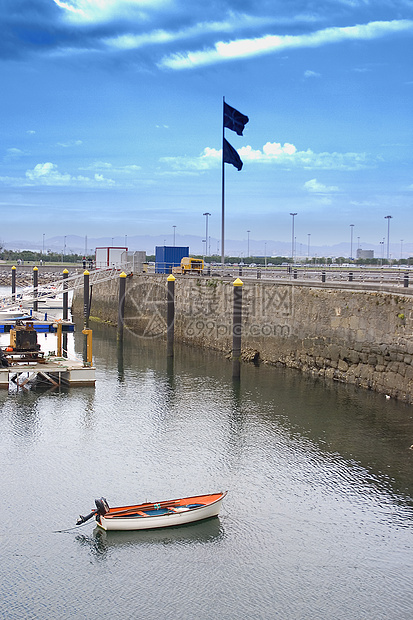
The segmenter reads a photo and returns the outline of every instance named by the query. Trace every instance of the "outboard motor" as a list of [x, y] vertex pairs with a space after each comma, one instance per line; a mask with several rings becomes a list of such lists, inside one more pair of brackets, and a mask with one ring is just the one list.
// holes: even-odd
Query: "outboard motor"
[[104, 516], [109, 510], [110, 509], [107, 501], [104, 497], [99, 498], [101, 499], [97, 499], [96, 498], [95, 503], [97, 510], [97, 514]]
[[98, 520], [100, 516], [104, 516], [110, 509], [107, 500], [102, 497], [95, 500], [96, 509], [93, 509], [88, 515], [84, 516], [80, 515], [78, 521], [77, 519], [76, 525], [80, 525], [84, 523], [95, 515]]

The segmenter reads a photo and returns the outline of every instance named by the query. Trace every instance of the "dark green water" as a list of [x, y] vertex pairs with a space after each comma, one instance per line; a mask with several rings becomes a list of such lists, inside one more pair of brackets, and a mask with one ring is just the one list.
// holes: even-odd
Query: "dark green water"
[[[167, 365], [164, 343], [139, 339], [127, 334], [122, 356], [118, 356], [115, 329], [93, 325], [97, 388], [0, 393], [0, 452], [2, 500], [0, 616], [6, 618], [101, 618], [232, 619], [243, 617], [258, 619], [409, 619], [413, 605], [413, 475], [413, 408], [372, 393], [305, 377], [296, 372], [266, 367], [243, 366], [240, 386], [231, 381], [231, 363], [216, 354], [177, 346], [173, 367]], [[106, 533], [97, 531], [92, 522], [72, 531], [57, 532], [74, 526], [77, 516], [93, 507], [94, 497], [105, 496], [112, 505], [206, 493], [229, 489], [220, 518], [181, 528], [135, 533]], [[75, 349], [81, 355], [83, 339], [78, 329]]]

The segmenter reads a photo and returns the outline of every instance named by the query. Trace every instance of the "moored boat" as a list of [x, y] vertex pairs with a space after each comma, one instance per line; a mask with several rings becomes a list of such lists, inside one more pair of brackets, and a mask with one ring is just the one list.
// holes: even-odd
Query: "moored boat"
[[220, 492], [212, 494], [194, 496], [158, 502], [148, 502], [140, 504], [110, 508], [105, 498], [95, 500], [96, 507], [86, 516], [80, 515], [76, 525], [81, 525], [94, 516], [98, 526], [105, 530], [139, 530], [174, 526], [186, 524], [217, 516], [220, 510], [222, 501], [228, 492]]

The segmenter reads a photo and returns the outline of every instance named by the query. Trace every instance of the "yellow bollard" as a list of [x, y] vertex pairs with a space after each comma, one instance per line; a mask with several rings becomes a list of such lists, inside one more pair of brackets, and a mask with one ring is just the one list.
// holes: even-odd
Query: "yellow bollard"
[[87, 358], [86, 360], [88, 365], [92, 365], [92, 330], [90, 329], [83, 329], [82, 332], [86, 337], [87, 345]]

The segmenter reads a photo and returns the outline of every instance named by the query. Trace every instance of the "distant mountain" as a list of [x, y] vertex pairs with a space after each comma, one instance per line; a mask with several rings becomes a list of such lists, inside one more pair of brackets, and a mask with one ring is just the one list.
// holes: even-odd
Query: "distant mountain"
[[[148, 255], [155, 254], [155, 246], [173, 245], [173, 235], [152, 236], [148, 235], [134, 236], [88, 238], [74, 235], [50, 237], [44, 241], [44, 252], [51, 251], [67, 255], [74, 254], [93, 254], [96, 247], [105, 247], [110, 246], [123, 247], [127, 246], [130, 251], [144, 250]], [[270, 240], [249, 240], [249, 256], [291, 256], [291, 243], [287, 242]], [[334, 245], [310, 246], [310, 256], [329, 257], [350, 256], [350, 243], [342, 242]], [[175, 246], [189, 246], [191, 254], [201, 255], [205, 253], [205, 243], [201, 237], [192, 235], [175, 235]], [[247, 241], [225, 239], [225, 256], [247, 256], [248, 250]], [[43, 243], [17, 239], [2, 243], [6, 249], [21, 250], [43, 251]], [[387, 256], [387, 249], [383, 245], [363, 244], [361, 249], [368, 250], [374, 250], [375, 257]], [[208, 245], [208, 254], [220, 254], [220, 240], [210, 237]], [[295, 253], [296, 257], [306, 258], [308, 254], [308, 245], [297, 243]], [[400, 258], [400, 244], [390, 244], [390, 255], [394, 258]], [[403, 257], [413, 256], [413, 244], [406, 243], [403, 247]], [[356, 256], [357, 247], [353, 244], [353, 255]]]

